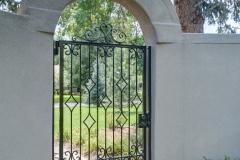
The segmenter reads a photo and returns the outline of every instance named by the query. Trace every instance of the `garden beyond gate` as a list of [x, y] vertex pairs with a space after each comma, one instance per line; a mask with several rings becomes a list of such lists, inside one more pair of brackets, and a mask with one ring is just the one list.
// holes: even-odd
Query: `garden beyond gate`
[[77, 160], [93, 159], [102, 160], [127, 160], [137, 160], [141, 159], [146, 160], [150, 160], [150, 112], [151, 100], [150, 92], [151, 87], [149, 82], [151, 81], [150, 69], [150, 47], [127, 44], [124, 32], [115, 29], [109, 24], [103, 24], [92, 30], [88, 30], [81, 36], [74, 36], [71, 41], [58, 41], [54, 42], [54, 48], [55, 58], [59, 57], [59, 83], [54, 85], [57, 91], [55, 94], [59, 95], [59, 99], [54, 101], [54, 145], [59, 147], [58, 154], [54, 153], [56, 159]]

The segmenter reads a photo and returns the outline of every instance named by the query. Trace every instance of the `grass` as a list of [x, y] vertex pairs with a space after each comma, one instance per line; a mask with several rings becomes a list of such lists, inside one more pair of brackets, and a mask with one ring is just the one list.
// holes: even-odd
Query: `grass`
[[[131, 150], [130, 146], [134, 144], [139, 137], [139, 134], [141, 134], [141, 131], [136, 132], [136, 126], [128, 127], [137, 122], [137, 117], [143, 110], [139, 109], [137, 113], [135, 107], [124, 107], [123, 112], [126, 117], [125, 119], [118, 108], [111, 108], [105, 109], [102, 107], [96, 107], [92, 106], [90, 107], [81, 107], [72, 108], [64, 107], [64, 141], [67, 145], [72, 141], [73, 145], [80, 150], [81, 146], [81, 153], [87, 155], [90, 148], [91, 155], [95, 155], [101, 151], [103, 151], [99, 149], [103, 148], [107, 149], [111, 154], [118, 155], [128, 155], [130, 150]], [[59, 139], [59, 108], [55, 108], [54, 125], [54, 130], [55, 140]], [[71, 130], [71, 125], [72, 127], [72, 133]], [[114, 151], [112, 150], [114, 146]], [[140, 106], [139, 108], [143, 108]], [[96, 120], [96, 122], [93, 121]]]
[[[113, 119], [113, 112], [114, 114], [114, 119], [117, 119], [118, 117], [124, 119], [123, 115], [120, 115], [120, 112], [118, 108], [110, 108], [106, 110], [102, 107], [96, 108], [98, 107], [88, 107], [85, 106], [81, 107], [77, 107], [73, 109], [73, 107], [67, 108], [69, 107], [64, 107], [64, 111], [63, 109], [64, 115], [64, 125], [66, 126], [70, 126], [71, 120], [71, 112], [72, 114], [72, 121], [74, 122], [73, 127], [81, 125], [80, 124], [80, 119], [81, 117], [81, 122], [82, 124], [84, 120], [89, 113], [94, 119], [98, 119], [98, 124], [99, 128], [105, 128], [105, 123], [109, 118], [107, 117], [111, 116]], [[123, 112], [127, 119], [130, 119], [130, 121], [127, 120], [125, 126], [128, 126], [129, 122], [132, 124], [136, 123], [136, 111], [134, 107], [130, 108], [130, 111], [127, 107], [123, 107]], [[54, 113], [55, 111], [55, 129], [58, 129], [56, 128], [59, 124], [58, 118], [59, 116], [59, 108], [55, 108]], [[142, 111], [140, 108], [138, 111], [139, 115]], [[87, 121], [88, 125], [90, 122], [91, 121]], [[90, 120], [91, 118], [89, 117], [88, 119]]]
[[[68, 100], [69, 103], [73, 103], [76, 101], [74, 100], [79, 101], [80, 101], [80, 95], [79, 94], [75, 94], [77, 95], [73, 95], [71, 98], [70, 95], [64, 95], [63, 98], [64, 102], [66, 102]], [[56, 95], [55, 93], [54, 98], [54, 103], [59, 103], [59, 95]]]

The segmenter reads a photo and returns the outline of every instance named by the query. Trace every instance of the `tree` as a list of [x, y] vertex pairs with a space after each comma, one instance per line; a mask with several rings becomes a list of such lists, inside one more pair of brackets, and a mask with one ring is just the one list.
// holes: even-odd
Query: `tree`
[[14, 13], [18, 12], [17, 11], [17, 9], [20, 3], [20, 1], [12, 0], [0, 0], [0, 9], [3, 10], [8, 11]]
[[[80, 0], [76, 2], [69, 5], [63, 12], [60, 18], [59, 22], [55, 36], [55, 39], [64, 39], [68, 40], [75, 36], [83, 35], [86, 30], [93, 29], [97, 26], [100, 26], [101, 23], [109, 24], [109, 23], [113, 25], [113, 28], [124, 31], [128, 35], [126, 43], [131, 44], [136, 43], [139, 45], [144, 45], [143, 35], [142, 34], [139, 25], [137, 21], [128, 11], [118, 4], [114, 3], [110, 0], [98, 0], [92, 1]], [[97, 47], [88, 47], [88, 45], [81, 45], [81, 54], [76, 55], [71, 62], [70, 56], [64, 56], [64, 69], [67, 79], [70, 79], [70, 75], [72, 74], [72, 81], [65, 81], [73, 84], [72, 86], [81, 88], [81, 93], [86, 94], [86, 90], [82, 90], [85, 87], [82, 87], [83, 83], [88, 79], [89, 73], [87, 72], [89, 67], [91, 67], [90, 74], [94, 75], [94, 71], [96, 71], [92, 65], [88, 63], [88, 54], [84, 54], [90, 50], [91, 52], [90, 61], [91, 63], [95, 61], [97, 56], [96, 53], [92, 53]], [[79, 47], [74, 47], [73, 51], [74, 50], [80, 53], [77, 49]], [[72, 47], [66, 47], [66, 51], [70, 49]], [[81, 77], [81, 83], [79, 80], [79, 77]], [[71, 63], [73, 67], [71, 70]], [[81, 65], [81, 72], [80, 70], [80, 63]], [[79, 41], [83, 41], [81, 38]], [[79, 59], [81, 56], [81, 62]], [[81, 76], [79, 74], [81, 73]]]
[[139, 25], [137, 21], [130, 12], [129, 12], [119, 4], [115, 3], [111, 0], [77, 0], [76, 2], [71, 4], [66, 7], [61, 16], [59, 20], [58, 27], [57, 31], [55, 35], [55, 39], [63, 38], [66, 39], [71, 39], [75, 35], [81, 35], [86, 30], [98, 26], [103, 23], [109, 23], [113, 25], [113, 27], [119, 30], [124, 30], [125, 34], [131, 35], [128, 37], [136, 37], [142, 35]]
[[98, 61], [95, 61], [93, 66], [94, 70], [91, 76], [89, 75], [88, 79], [88, 83], [85, 85], [86, 89], [86, 95], [85, 93], [86, 99], [86, 103], [93, 104], [99, 104], [99, 102], [103, 99], [105, 94], [104, 89], [104, 85], [101, 78], [105, 76], [104, 75], [102, 71], [101, 72], [102, 66]]
[[240, 21], [240, 0], [174, 0], [174, 4], [179, 18], [182, 29], [182, 32], [187, 33], [202, 33], [203, 31], [203, 26], [204, 22], [209, 24], [210, 25], [217, 25], [218, 27], [217, 33], [236, 33], [236, 29], [238, 29], [239, 28], [235, 27], [228, 23], [228, 20], [232, 20], [237, 23], [239, 23]]

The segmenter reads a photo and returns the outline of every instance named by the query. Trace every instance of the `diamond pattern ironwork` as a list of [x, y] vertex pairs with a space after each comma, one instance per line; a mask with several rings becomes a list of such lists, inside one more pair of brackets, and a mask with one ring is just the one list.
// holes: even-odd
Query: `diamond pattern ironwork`
[[142, 99], [140, 98], [138, 94], [137, 94], [132, 101], [131, 101], [135, 108], [139, 108], [139, 107], [142, 103]]
[[106, 110], [112, 103], [112, 102], [106, 94], [105, 94], [104, 98], [100, 101], [102, 102], [100, 102], [102, 107]]
[[[77, 106], [79, 102], [75, 99], [73, 95], [71, 95], [64, 104], [70, 109], [71, 105], [73, 108], [72, 110]], [[70, 101], [72, 98], [74, 102], [71, 101], [70, 103]]]
[[89, 130], [90, 128], [91, 130], [92, 126], [96, 123], [96, 121], [92, 116], [90, 113], [83, 122]]
[[[88, 78], [83, 85], [84, 85], [89, 92], [96, 86], [95, 80], [94, 82], [91, 77], [88, 77]], [[86, 84], [89, 82], [91, 85]]]
[[127, 85], [127, 83], [123, 77], [121, 77], [117, 83], [118, 84], [116, 84], [121, 91], [123, 91], [123, 90]]
[[123, 127], [126, 122], [127, 122], [127, 118], [126, 117], [123, 113], [122, 111], [121, 113], [116, 120], [120, 127]]

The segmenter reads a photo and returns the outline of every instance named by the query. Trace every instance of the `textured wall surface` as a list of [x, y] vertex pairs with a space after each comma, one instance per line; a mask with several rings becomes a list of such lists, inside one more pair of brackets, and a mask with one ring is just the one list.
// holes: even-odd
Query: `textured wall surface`
[[52, 120], [51, 116], [52, 112], [52, 60], [52, 48], [50, 47], [52, 43], [52, 35], [32, 30], [32, 20], [27, 16], [19, 16], [7, 13], [0, 12], [0, 62], [0, 87], [1, 91], [0, 98], [0, 151], [0, 159], [20, 159], [18, 160], [34, 159], [38, 160], [42, 159], [51, 160], [51, 150]]
[[154, 155], [156, 159], [193, 160], [202, 160], [203, 155], [210, 159], [224, 159], [225, 154], [233, 158], [240, 158], [240, 154], [239, 150], [240, 146], [240, 128], [237, 127], [240, 120], [239, 114], [240, 112], [239, 101], [240, 91], [240, 55], [239, 53], [240, 47], [239, 43], [240, 35], [231, 36], [213, 35], [194, 35], [188, 34], [183, 36], [183, 42], [172, 44], [161, 44], [157, 45], [156, 62], [155, 84], [155, 104], [154, 108], [155, 118], [155, 128], [153, 132], [155, 142], [154, 146], [155, 150]]
[[[224, 155], [228, 155], [232, 158], [240, 158], [240, 129], [238, 125], [240, 121], [240, 62], [240, 35], [215, 35], [193, 34], [182, 34], [174, 8], [169, 0], [114, 0], [125, 7], [139, 20], [147, 44], [152, 46], [152, 102], [153, 106], [152, 121], [152, 154], [153, 160], [203, 160], [202, 156], [214, 159], [223, 159]], [[74, 0], [23, 0], [20, 10], [18, 15], [0, 12], [0, 86], [1, 90], [0, 99], [0, 159], [19, 160], [50, 160], [52, 156], [52, 108], [53, 57], [52, 48], [53, 34], [59, 17], [65, 6]]]

